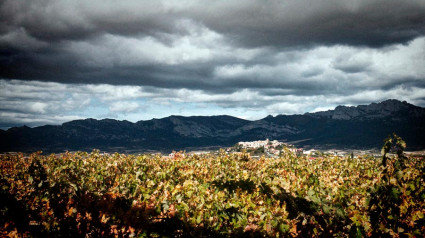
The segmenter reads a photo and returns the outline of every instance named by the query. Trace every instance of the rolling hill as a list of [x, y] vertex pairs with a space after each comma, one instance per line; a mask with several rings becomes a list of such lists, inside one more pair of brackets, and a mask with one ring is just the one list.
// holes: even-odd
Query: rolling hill
[[408, 103], [392, 99], [377, 103], [349, 107], [345, 106], [338, 106], [334, 110], [298, 115], [287, 115], [269, 116], [260, 120], [251, 121], [229, 116], [195, 116], [191, 117], [171, 116], [165, 118], [134, 122], [109, 119], [98, 120], [94, 119], [77, 120], [64, 123], [60, 125], [49, 125], [31, 128], [26, 126], [11, 128], [5, 131], [0, 129], [0, 151], [31, 151], [40, 150], [49, 151], [78, 150], [89, 150], [96, 148], [107, 150], [167, 150], [216, 146], [230, 146], [239, 141], [246, 141], [262, 139], [276, 139], [291, 142], [297, 142], [298, 146], [325, 148], [342, 148], [365, 149], [382, 147], [382, 141], [390, 134], [394, 132], [400, 135], [407, 143], [409, 149], [425, 149], [425, 109]]

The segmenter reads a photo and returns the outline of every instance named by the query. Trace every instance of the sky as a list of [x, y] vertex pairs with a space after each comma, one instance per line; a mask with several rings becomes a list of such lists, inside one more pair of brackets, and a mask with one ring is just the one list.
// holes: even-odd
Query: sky
[[425, 108], [425, 0], [319, 0], [315, 1], [297, 0], [210, 0], [206, 1], [184, 0], [153, 1], [103, 0], [0, 0], [0, 128], [6, 129], [15, 126], [36, 126], [48, 124], [60, 124], [67, 121], [85, 118], [110, 118], [135, 122], [174, 115], [229, 115], [251, 120], [260, 119], [268, 115], [297, 114], [333, 109], [336, 105], [359, 105], [391, 99], [403, 100]]

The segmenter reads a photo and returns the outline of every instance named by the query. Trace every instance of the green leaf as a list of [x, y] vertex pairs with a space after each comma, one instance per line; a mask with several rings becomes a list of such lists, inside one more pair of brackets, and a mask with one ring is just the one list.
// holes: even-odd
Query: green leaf
[[288, 232], [290, 228], [288, 224], [282, 223], [279, 225], [279, 231], [285, 234], [286, 233]]
[[186, 192], [186, 196], [190, 198], [191, 197], [192, 197], [193, 192], [194, 191], [190, 190]]
[[391, 193], [394, 199], [395, 198], [397, 200], [399, 200], [401, 192], [396, 188], [394, 187], [391, 189]]
[[75, 191], [78, 191], [77, 185], [76, 185], [72, 183], [69, 184], [69, 185], [74, 188]]

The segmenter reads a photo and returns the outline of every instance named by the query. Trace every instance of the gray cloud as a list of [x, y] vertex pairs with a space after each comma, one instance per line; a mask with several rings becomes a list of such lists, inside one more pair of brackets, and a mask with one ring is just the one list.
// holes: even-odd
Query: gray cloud
[[[47, 0], [25, 1], [4, 0], [0, 4], [0, 55], [1, 103], [0, 111], [3, 127], [12, 121], [28, 122], [32, 118], [39, 123], [90, 116], [88, 107], [96, 108], [98, 116], [129, 116], [134, 118], [143, 111], [156, 111], [149, 104], [161, 104], [164, 110], [173, 111], [166, 104], [176, 103], [190, 111], [208, 108], [212, 111], [231, 109], [248, 118], [253, 118], [254, 112], [263, 115], [281, 113], [300, 113], [341, 104], [367, 103], [382, 100], [386, 97], [404, 99], [424, 105], [419, 94], [425, 87], [425, 2], [420, 0], [397, 1], [393, 0], [363, 0], [281, 1], [277, 0], [209, 1], [207, 5], [196, 0], [178, 1], [60, 1]], [[126, 89], [132, 92], [130, 98], [112, 92]], [[53, 114], [61, 106], [66, 108], [66, 113], [58, 117]], [[319, 105], [308, 100], [323, 101]], [[163, 115], [157, 110], [154, 115]]]
[[[265, 2], [253, 0], [243, 2], [221, 1], [212, 1], [206, 6], [195, 1], [187, 1], [183, 3], [171, 1], [121, 1], [114, 4], [102, 1], [9, 1], [2, 2], [0, 9], [0, 76], [6, 78], [32, 79], [67, 82], [81, 82], [122, 84], [161, 85], [163, 80], [171, 87], [187, 87], [193, 84], [196, 88], [196, 81], [208, 80], [214, 67], [241, 62], [245, 64], [262, 64], [267, 58], [273, 58], [273, 54], [289, 48], [300, 49], [322, 45], [346, 45], [380, 47], [391, 44], [405, 43], [425, 34], [425, 5], [423, 1], [404, 1], [402, 5], [397, 1], [269, 1]], [[340, 65], [339, 69], [349, 73], [363, 70], [359, 65]], [[171, 78], [184, 78], [190, 81], [189, 85], [183, 80], [168, 80]], [[251, 52], [247, 49], [254, 49], [258, 52]], [[102, 73], [106, 68], [110, 72]]]
[[[238, 42], [242, 42], [248, 46], [255, 47], [259, 45], [281, 46], [285, 47], [292, 46], [323, 44], [327, 45], [332, 44], [362, 45], [375, 47], [395, 43], [403, 43], [424, 34], [425, 12], [425, 4], [420, 1], [405, 1], [401, 3], [397, 1], [328, 1], [266, 1], [249, 1], [245, 4], [222, 2], [214, 2], [212, 8], [196, 9], [197, 16], [203, 20], [207, 25], [216, 31], [231, 35]], [[227, 6], [232, 3], [231, 7]]]
[[59, 124], [66, 121], [90, 117], [99, 119], [107, 117], [125, 120], [135, 121], [167, 116], [177, 114], [188, 116], [193, 115], [209, 115], [228, 114], [249, 119], [259, 119], [268, 115], [303, 113], [308, 112], [331, 109], [339, 104], [350, 105], [367, 104], [371, 102], [382, 101], [389, 98], [396, 98], [425, 107], [425, 88], [400, 86], [387, 90], [380, 89], [359, 91], [355, 93], [343, 95], [333, 94], [319, 95], [303, 94], [292, 94], [280, 89], [268, 89], [263, 91], [248, 89], [241, 89], [231, 93], [213, 93], [201, 90], [181, 89], [170, 89], [136, 86], [118, 86], [103, 84], [99, 85], [89, 84], [68, 84], [34, 81], [10, 80], [0, 80], [0, 99], [2, 103], [0, 107], [0, 128], [6, 128], [23, 125], [34, 126], [48, 124]]
[[425, 28], [425, 4], [421, 0], [409, 0], [401, 2], [393, 0], [387, 1], [382, 0], [370, 1], [365, 0], [353, 1], [349, 0], [337, 1], [330, 0], [316, 1], [288, 1], [270, 0], [265, 2], [257, 0], [239, 1], [209, 1], [208, 6], [198, 1], [122, 1], [118, 2], [92, 1], [53, 1], [49, 0], [31, 1], [21, 1], [5, 0], [1, 6], [1, 31], [5, 32], [15, 28], [23, 27], [34, 37], [48, 41], [73, 40], [86, 39], [95, 35], [106, 33], [121, 35], [135, 35], [144, 34], [166, 39], [167, 34], [186, 34], [188, 30], [178, 24], [181, 19], [189, 19], [202, 24], [216, 32], [230, 37], [237, 45], [241, 43], [247, 46], [254, 47], [267, 45], [294, 46], [314, 44], [343, 44], [377, 46], [395, 43], [403, 43], [424, 34]]

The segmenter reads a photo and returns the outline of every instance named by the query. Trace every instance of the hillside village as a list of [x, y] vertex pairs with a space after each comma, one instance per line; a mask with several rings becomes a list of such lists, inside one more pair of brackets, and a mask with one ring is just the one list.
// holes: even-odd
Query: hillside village
[[[250, 154], [252, 158], [258, 158], [262, 156], [265, 156], [277, 158], [283, 154], [289, 152], [296, 156], [303, 156], [308, 157], [311, 159], [316, 159], [320, 158], [324, 156], [331, 156], [344, 157], [349, 156], [353, 158], [357, 158], [359, 156], [364, 156], [366, 155], [376, 157], [380, 157], [381, 155], [378, 151], [368, 150], [338, 150], [334, 149], [328, 150], [324, 150], [310, 149], [306, 150], [303, 148], [298, 148], [294, 145], [276, 140], [272, 140], [266, 139], [267, 140], [248, 141], [238, 142], [232, 147], [225, 149], [226, 153], [230, 154], [233, 153], [240, 153], [245, 152]], [[218, 153], [218, 151], [213, 152], [211, 151], [197, 151], [185, 152], [182, 151], [178, 152], [173, 152], [164, 157], [173, 158], [179, 158], [186, 157], [186, 155], [193, 154], [202, 155], [200, 154]]]
[[302, 148], [298, 148], [291, 144], [274, 140], [265, 139], [267, 140], [262, 140], [246, 142], [239, 142], [233, 147], [228, 149], [229, 152], [233, 151], [238, 152], [245, 151], [251, 153], [253, 157], [257, 157], [263, 155], [273, 157], [277, 157], [286, 151], [290, 152], [297, 156], [306, 156], [312, 159], [319, 158], [326, 155], [336, 156], [341, 157], [350, 156], [354, 158], [366, 155], [378, 157], [382, 155], [376, 151], [368, 150], [352, 150], [348, 151], [344, 150], [319, 150], [313, 149], [305, 150]]
[[279, 156], [284, 148], [288, 148], [291, 152], [299, 154], [302, 150], [303, 149], [298, 149], [293, 146], [276, 140], [272, 140], [266, 139], [267, 140], [262, 140], [246, 142], [239, 142], [233, 147], [228, 149], [228, 151], [239, 152], [244, 151], [252, 153], [255, 157], [255, 155], [260, 155], [265, 154], [271, 156]]

